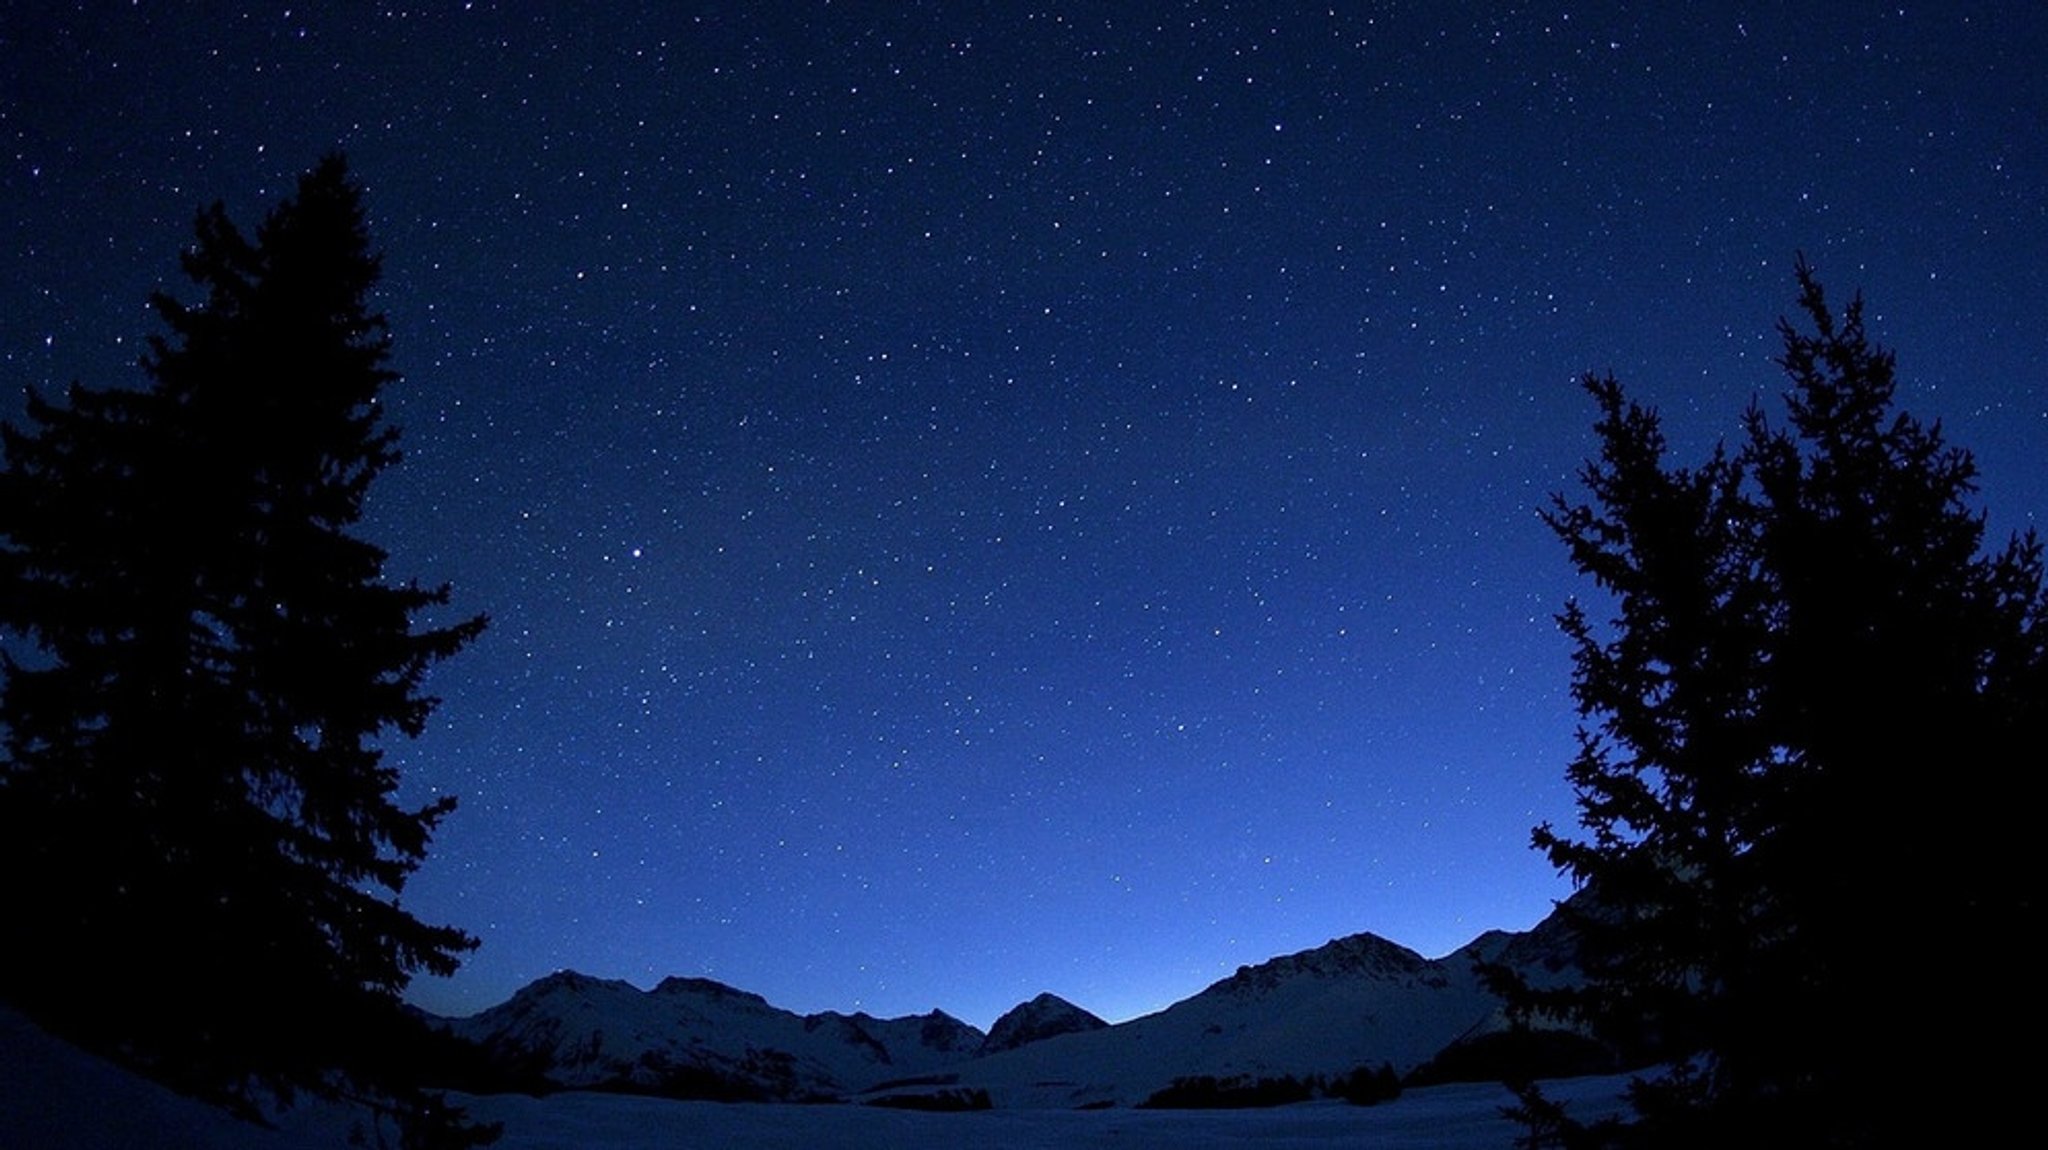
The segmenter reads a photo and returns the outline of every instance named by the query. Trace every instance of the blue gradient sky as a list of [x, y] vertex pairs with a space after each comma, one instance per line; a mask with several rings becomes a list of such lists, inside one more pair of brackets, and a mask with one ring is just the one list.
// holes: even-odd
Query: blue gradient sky
[[251, 222], [325, 149], [345, 147], [368, 193], [402, 382], [387, 394], [409, 457], [380, 484], [368, 533], [391, 548], [394, 576], [453, 581], [459, 610], [490, 612], [492, 631], [431, 681], [446, 701], [425, 738], [392, 748], [412, 797], [462, 796], [405, 903], [485, 939], [458, 977], [415, 986], [427, 1008], [467, 1014], [562, 966], [638, 982], [708, 974], [801, 1010], [947, 1011], [979, 1024], [1043, 989], [1116, 1019], [1160, 1008], [1244, 964], [1367, 929], [1431, 954], [1540, 918], [1565, 887], [1526, 845], [1533, 822], [1570, 820], [1568, 654], [1549, 617], [1579, 584], [1535, 513], [1593, 446], [1579, 373], [1612, 370], [1666, 414], [1681, 452], [1695, 456], [1776, 388], [1774, 320], [1791, 308], [1798, 249], [1839, 296], [1863, 289], [1876, 335], [1900, 353], [1903, 401], [1979, 454], [1995, 534], [2030, 524], [2048, 496], [2048, 10], [2035, 5], [628, 4], [366, 5], [85, 5], [0, 26], [0, 384], [10, 418], [24, 386], [126, 382], [196, 208], [215, 197]]

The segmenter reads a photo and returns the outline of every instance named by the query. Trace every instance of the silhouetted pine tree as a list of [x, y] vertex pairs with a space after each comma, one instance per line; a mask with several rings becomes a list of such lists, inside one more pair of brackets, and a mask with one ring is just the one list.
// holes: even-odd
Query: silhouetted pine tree
[[1692, 469], [1669, 466], [1657, 416], [1629, 401], [1613, 379], [1587, 379], [1599, 407], [1600, 456], [1581, 472], [1590, 503], [1557, 500], [1547, 519], [1616, 611], [1601, 627], [1574, 601], [1559, 618], [1575, 649], [1573, 692], [1586, 725], [1568, 775], [1577, 792], [1584, 839], [1539, 826], [1534, 842], [1594, 897], [1575, 914], [1592, 980], [1584, 989], [1542, 993], [1511, 986], [1517, 1005], [1580, 1021], [1638, 1057], [1672, 1066], [1637, 1084], [1632, 1125], [1580, 1128], [1538, 1095], [1525, 1095], [1525, 1115], [1547, 1145], [1815, 1146], [1888, 1144], [1917, 1117], [1949, 1128], [2018, 1091], [2019, 1066], [2001, 1065], [1987, 1036], [1996, 1028], [2032, 1029], [2041, 1017], [2011, 959], [2037, 926], [2039, 862], [2032, 857], [2048, 711], [2048, 614], [2040, 547], [2031, 533], [1986, 554], [1972, 456], [1894, 406], [1894, 358], [1867, 342], [1859, 299], [1838, 319], [1803, 260], [1797, 276], [1811, 335], [1783, 322], [1787, 421], [1780, 427], [1752, 408], [1741, 447]]
[[457, 929], [420, 923], [396, 902], [452, 797], [413, 811], [393, 801], [398, 779], [379, 743], [390, 731], [417, 736], [434, 703], [419, 690], [424, 672], [481, 632], [483, 618], [416, 630], [415, 615], [447, 601], [447, 590], [387, 583], [381, 549], [353, 534], [369, 484], [398, 458], [395, 429], [381, 422], [378, 392], [391, 381], [384, 321], [366, 307], [380, 265], [370, 250], [357, 188], [337, 155], [313, 168], [248, 240], [217, 205], [202, 213], [183, 270], [206, 294], [193, 305], [159, 294], [153, 301], [168, 330], [143, 361], [153, 384], [143, 391], [73, 387], [62, 405], [31, 395], [25, 428], [5, 427], [0, 490], [0, 623], [23, 638], [0, 691], [0, 857], [6, 862], [9, 944], [0, 950], [5, 995], [36, 1017], [184, 1089], [250, 1107], [265, 1092], [377, 1096], [418, 1120], [429, 1107], [385, 1050], [411, 1026], [397, 996], [415, 971], [449, 974], [476, 940]]

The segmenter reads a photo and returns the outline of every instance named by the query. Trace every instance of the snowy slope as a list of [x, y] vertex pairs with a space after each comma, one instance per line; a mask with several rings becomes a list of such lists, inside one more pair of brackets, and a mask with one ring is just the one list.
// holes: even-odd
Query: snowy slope
[[1062, 1036], [978, 1060], [960, 1070], [961, 1084], [988, 1090], [998, 1106], [1134, 1105], [1178, 1078], [1200, 1075], [1258, 1077], [1337, 1075], [1358, 1067], [1391, 1063], [1398, 1072], [1412, 1068], [1494, 1013], [1500, 1002], [1480, 985], [1465, 949], [1435, 961], [1368, 933], [1244, 969], [1164, 1011], [1101, 1030]]
[[[374, 1145], [376, 1118], [359, 1109], [335, 1104], [310, 1105], [280, 1116], [271, 1128], [244, 1122], [213, 1106], [181, 1095], [50, 1035], [14, 1009], [0, 1004], [0, 1150], [297, 1150], [302, 1147], [347, 1147], [354, 1132], [363, 1131]], [[394, 1138], [395, 1130], [387, 1123], [381, 1133]]]

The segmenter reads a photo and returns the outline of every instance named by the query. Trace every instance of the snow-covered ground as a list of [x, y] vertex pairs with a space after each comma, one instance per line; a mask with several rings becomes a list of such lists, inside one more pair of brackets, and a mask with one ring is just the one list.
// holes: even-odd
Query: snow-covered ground
[[[1199, 1111], [1002, 1109], [974, 1113], [930, 1114], [863, 1107], [683, 1103], [587, 1094], [473, 1099], [472, 1115], [505, 1123], [504, 1150], [565, 1150], [583, 1147], [660, 1150], [715, 1146], [767, 1150], [895, 1150], [908, 1147], [1182, 1150], [1241, 1147], [1509, 1150], [1519, 1129], [1499, 1114], [1512, 1097], [1498, 1085], [1457, 1085], [1410, 1092], [1392, 1103], [1367, 1108], [1340, 1102], [1317, 1102], [1263, 1110]], [[1556, 1083], [1551, 1094], [1576, 1101], [1572, 1112], [1590, 1114], [1615, 1112], [1625, 1079], [1603, 1078]]]
[[[1518, 1129], [1498, 1113], [1510, 1096], [1498, 1086], [1458, 1085], [1409, 1092], [1394, 1102], [1367, 1109], [1330, 1101], [1257, 1111], [1019, 1110], [931, 1114], [844, 1105], [715, 1104], [581, 1093], [545, 1097], [497, 1096], [460, 1099], [477, 1119], [504, 1123], [503, 1150], [674, 1150], [712, 1146], [744, 1150], [859, 1150], [929, 1146], [1080, 1150], [1097, 1147], [1125, 1150], [1242, 1147], [1361, 1147], [1508, 1150]], [[284, 1116], [274, 1130], [251, 1126], [149, 1083], [48, 1036], [11, 1011], [0, 1010], [0, 1147], [45, 1150], [305, 1150], [345, 1146], [359, 1116], [333, 1107], [308, 1107]], [[1573, 1111], [1590, 1115], [1618, 1110], [1622, 1078], [1557, 1083], [1551, 1093], [1578, 1102]]]

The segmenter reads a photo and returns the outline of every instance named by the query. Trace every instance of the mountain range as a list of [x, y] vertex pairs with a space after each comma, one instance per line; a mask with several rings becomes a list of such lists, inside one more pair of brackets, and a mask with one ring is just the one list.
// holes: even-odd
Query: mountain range
[[1539, 986], [1576, 980], [1574, 940], [1554, 915], [1527, 932], [1490, 931], [1442, 958], [1432, 959], [1367, 932], [1248, 967], [1161, 1011], [1113, 1026], [1055, 995], [1044, 994], [1005, 1013], [986, 1033], [941, 1011], [889, 1019], [833, 1012], [798, 1015], [750, 993], [707, 979], [671, 978], [645, 992], [625, 982], [560, 971], [532, 983], [499, 1005], [445, 1026], [482, 1049], [491, 1066], [507, 1078], [551, 1088], [601, 1090], [700, 1099], [796, 1101], [859, 1100], [909, 1104], [1068, 1108], [1138, 1105], [1179, 1081], [1336, 1080], [1360, 1068], [1390, 1067], [1398, 1075], [1505, 1028], [1503, 1002], [1480, 981], [1477, 963], [1501, 963]]

